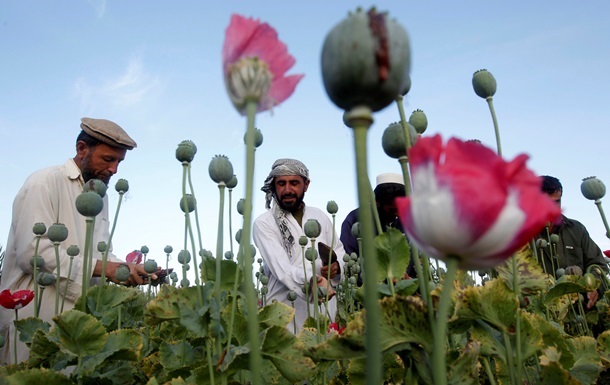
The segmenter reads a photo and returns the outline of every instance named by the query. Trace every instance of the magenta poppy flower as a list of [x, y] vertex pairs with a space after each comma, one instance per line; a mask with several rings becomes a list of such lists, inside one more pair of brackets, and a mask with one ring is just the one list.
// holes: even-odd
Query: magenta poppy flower
[[7, 309], [20, 309], [30, 303], [34, 297], [34, 292], [30, 290], [19, 290], [12, 293], [7, 289], [0, 292], [0, 305]]
[[287, 71], [295, 64], [295, 58], [288, 53], [287, 46], [279, 40], [276, 30], [266, 23], [239, 15], [233, 14], [229, 25], [226, 30], [222, 53], [223, 71], [228, 92], [233, 103], [240, 113], [244, 114], [246, 102], [253, 99], [258, 101], [258, 111], [265, 111], [283, 102], [294, 92], [297, 84], [304, 75], [300, 74], [296, 75], [285, 76]]
[[410, 239], [428, 255], [444, 260], [450, 257], [457, 257], [461, 269], [478, 270], [493, 267], [509, 257], [534, 237], [550, 222], [554, 221], [561, 213], [560, 209], [541, 189], [541, 181], [533, 172], [526, 168], [527, 155], [520, 155], [508, 163], [490, 149], [479, 143], [450, 139], [445, 146], [440, 135], [432, 137], [421, 138], [409, 153], [412, 176], [412, 193], [410, 197], [397, 198], [398, 214]]
[[131, 252], [126, 256], [126, 262], [131, 263], [137, 264], [141, 263], [143, 258], [143, 254], [142, 252], [138, 250], [135, 250]]

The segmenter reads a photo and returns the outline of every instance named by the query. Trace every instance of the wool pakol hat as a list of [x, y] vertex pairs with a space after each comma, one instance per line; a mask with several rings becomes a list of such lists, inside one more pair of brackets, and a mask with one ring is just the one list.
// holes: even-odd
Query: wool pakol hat
[[382, 184], [390, 183], [401, 184], [399, 185], [404, 185], [404, 180], [402, 175], [401, 174], [393, 173], [382, 173], [377, 176], [376, 181], [376, 185], [378, 186]]
[[136, 142], [118, 125], [111, 121], [103, 119], [94, 119], [85, 117], [81, 119], [82, 124], [80, 126], [82, 130], [92, 137], [99, 140], [104, 143], [117, 148], [131, 150], [137, 146]]

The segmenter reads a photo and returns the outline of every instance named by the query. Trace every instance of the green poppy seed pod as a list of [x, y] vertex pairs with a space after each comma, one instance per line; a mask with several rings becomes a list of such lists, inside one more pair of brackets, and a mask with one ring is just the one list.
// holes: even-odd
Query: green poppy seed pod
[[175, 153], [176, 159], [181, 162], [185, 162], [188, 163], [192, 162], [197, 151], [197, 147], [191, 140], [185, 140], [179, 143]]
[[[184, 267], [185, 270], [188, 271], [191, 269], [191, 265], [187, 264]], [[199, 266], [200, 269], [202, 269], [203, 261]]]
[[183, 287], [188, 287], [190, 285], [190, 281], [186, 278], [183, 278], [180, 283], [180, 286]]
[[423, 134], [427, 128], [428, 122], [426, 114], [421, 109], [417, 109], [413, 111], [409, 119], [409, 123], [414, 127], [415, 131], [419, 134]]
[[75, 204], [78, 212], [82, 215], [86, 217], [95, 217], [102, 211], [104, 202], [102, 197], [98, 193], [91, 191], [80, 193], [76, 199]]
[[356, 252], [352, 252], [350, 255], [351, 260], [356, 261], [358, 261], [359, 257], [358, 259], [358, 254]]
[[235, 239], [238, 244], [240, 243], [242, 231], [240, 228], [239, 231], [238, 229], [235, 235]]
[[106, 194], [107, 188], [108, 186], [102, 181], [98, 179], [91, 179], [84, 183], [84, 185], [83, 192], [87, 192], [92, 191], [97, 193], [103, 198]]
[[259, 257], [257, 260], [258, 263], [261, 264], [262, 264], [263, 261], [262, 258]]
[[234, 253], [229, 250], [224, 253], [224, 258], [228, 260], [232, 260], [234, 256], [233, 254]]
[[33, 227], [33, 233], [36, 235], [40, 235], [40, 236], [45, 234], [47, 230], [45, 224], [41, 222], [37, 222]]
[[[397, 159], [403, 156], [407, 156], [406, 140], [404, 130], [400, 123], [391, 123], [384, 131], [382, 135], [382, 147], [387, 156]], [[407, 123], [407, 127], [409, 131], [410, 140], [413, 147], [418, 139], [417, 133], [411, 124]]]
[[217, 155], [212, 158], [208, 169], [210, 178], [217, 183], [223, 183], [225, 184], [229, 182], [233, 176], [233, 168], [231, 163], [227, 157], [223, 155]]
[[164, 249], [164, 252], [167, 254], [169, 254], [173, 252], [173, 247], [169, 245], [166, 245]]
[[76, 245], [70, 245], [67, 249], [66, 251], [67, 253], [70, 257], [74, 257], [78, 255], [80, 252], [80, 250], [78, 246]]
[[[48, 239], [52, 242], [62, 242], [67, 239], [68, 235], [68, 229], [64, 224], [60, 223], [54, 223], [48, 228], [47, 235]], [[96, 195], [98, 194], [92, 193]]]
[[565, 269], [564, 268], [560, 268], [556, 270], [556, 277], [559, 278], [565, 275], [566, 273]]
[[212, 259], [214, 258], [213, 254], [210, 250], [204, 249], [202, 249], [199, 254], [200, 254], [201, 257], [206, 258]]
[[317, 250], [316, 250], [312, 248], [308, 248], [305, 252], [305, 257], [308, 261], [312, 261], [316, 259], [317, 257]]
[[327, 293], [327, 288], [323, 286], [318, 286], [318, 297], [321, 298], [326, 297]]
[[180, 201], [180, 208], [185, 214], [188, 210], [189, 213], [195, 210], [196, 206], [196, 200], [194, 196], [190, 194], [185, 194], [186, 196], [181, 198]]
[[120, 179], [116, 182], [115, 186], [115, 190], [119, 193], [124, 193], [128, 192], [129, 188], [129, 184], [127, 180], [125, 179]]
[[550, 240], [552, 244], [557, 244], [559, 241], [559, 235], [557, 234], [551, 234], [550, 236]]
[[30, 264], [33, 268], [34, 266], [35, 262], [38, 269], [44, 267], [45, 262], [43, 257], [39, 255], [37, 256], [33, 256], [30, 260]]
[[581, 268], [580, 267], [576, 265], [572, 265], [565, 268], [565, 273], [566, 275], [570, 275], [579, 276], [577, 277], [583, 276], [583, 272]]
[[125, 281], [129, 280], [131, 274], [130, 269], [126, 264], [119, 264], [116, 269], [115, 272], [115, 277], [118, 281], [123, 282], [127, 282]]
[[260, 266], [259, 269], [260, 274], [264, 274], [264, 267], [262, 266]]
[[260, 277], [262, 273], [259, 271], [255, 273], [255, 276], [258, 280], [259, 278]]
[[269, 278], [267, 276], [263, 275], [262, 277], [261, 275], [260, 281], [262, 285], [267, 285], [269, 281]]
[[356, 274], [358, 274], [360, 272], [361, 268], [359, 264], [355, 264], [352, 268], [353, 272]]
[[348, 254], [344, 254], [343, 259], [343, 261], [347, 263], [348, 262], [351, 260], [350, 256]]
[[350, 268], [354, 267], [356, 263], [356, 261], [350, 259], [347, 263], [347, 266]]
[[546, 239], [540, 238], [536, 240], [536, 246], [540, 248], [544, 248], [548, 247], [548, 241]]
[[158, 265], [157, 264], [155, 260], [150, 259], [145, 262], [144, 261], [144, 266], [143, 266], [146, 273], [151, 274], [155, 273], [157, 270]]
[[388, 17], [387, 13], [379, 13], [373, 8], [366, 12], [360, 9], [351, 13], [328, 33], [323, 44], [321, 62], [323, 82], [327, 93], [332, 102], [343, 110], [348, 111], [357, 106], [366, 106], [373, 111], [378, 111], [393, 103], [397, 97], [404, 92], [410, 79], [410, 48], [408, 36], [404, 28], [395, 20]]
[[253, 262], [254, 260], [255, 255], [256, 257], [257, 251], [257, 250], [254, 245], [250, 244], [249, 246], [250, 248], [250, 252], [252, 259]]
[[99, 241], [97, 245], [97, 251], [102, 253], [106, 251], [107, 250], [107, 246], [106, 242], [102, 241]]
[[292, 290], [287, 294], [287, 299], [292, 302], [296, 300], [297, 296], [296, 292]]
[[353, 285], [355, 285], [357, 282], [357, 278], [354, 276], [352, 276], [348, 278], [348, 282], [352, 284]]
[[140, 250], [143, 254], [148, 254], [150, 250], [149, 250], [148, 246], [144, 245], [143, 245]]
[[234, 174], [230, 180], [226, 183], [226, 187], [229, 189], [233, 189], [237, 186], [238, 182], [238, 180], [235, 174]]
[[315, 219], [308, 219], [305, 224], [304, 227], [304, 231], [306, 236], [310, 238], [316, 238], [320, 235], [321, 231], [321, 226], [319, 222]]
[[477, 71], [473, 74], [472, 83], [475, 93], [480, 97], [485, 99], [493, 97], [496, 92], [497, 85], [495, 79], [491, 73], [485, 69], [482, 69]]
[[353, 236], [356, 238], [360, 238], [360, 226], [359, 222], [355, 222], [352, 226], [351, 231], [352, 236]]
[[307, 246], [309, 242], [308, 238], [304, 235], [299, 237], [299, 245], [302, 246]]
[[56, 280], [56, 276], [54, 274], [45, 272], [42, 272], [37, 275], [37, 283], [42, 286], [49, 286], [54, 284]]
[[[257, 148], [261, 146], [263, 142], [263, 135], [261, 130], [257, 128], [254, 131], [254, 144], [255, 148]], [[244, 144], [248, 144], [246, 142], [247, 139], [246, 138], [247, 133], [245, 134], [244, 135]]]
[[586, 199], [593, 200], [595, 201], [603, 198], [606, 192], [606, 188], [603, 182], [594, 176], [584, 178], [581, 184], [580, 188], [583, 195]]
[[178, 255], [178, 262], [181, 264], [186, 264], [190, 263], [191, 259], [191, 255], [189, 251], [187, 250], [181, 250]]
[[328, 213], [332, 215], [336, 214], [338, 211], [338, 205], [335, 201], [331, 200], [327, 202], [327, 206], [326, 208]]
[[177, 273], [174, 271], [175, 272], [171, 272], [169, 276], [170, 277], [172, 281], [177, 281], [178, 277]]
[[243, 198], [241, 198], [237, 203], [236, 205], [237, 211], [240, 215], [244, 215], [245, 205], [245, 199]]
[[267, 286], [263, 286], [260, 291], [262, 295], [267, 295], [268, 291], [268, 290]]

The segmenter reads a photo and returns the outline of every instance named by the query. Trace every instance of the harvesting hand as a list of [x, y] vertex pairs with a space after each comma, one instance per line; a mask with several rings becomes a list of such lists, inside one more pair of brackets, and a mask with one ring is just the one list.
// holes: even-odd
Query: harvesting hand
[[320, 271], [322, 276], [324, 277], [328, 277], [328, 272], [330, 267], [330, 279], [332, 279], [336, 277], [340, 272], [340, 268], [338, 262], [335, 262], [330, 265], [326, 265], [321, 267]]

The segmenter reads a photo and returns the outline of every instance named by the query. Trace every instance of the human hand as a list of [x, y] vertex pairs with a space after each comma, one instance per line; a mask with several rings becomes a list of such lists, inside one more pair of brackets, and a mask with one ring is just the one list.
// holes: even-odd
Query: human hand
[[335, 262], [330, 265], [322, 266], [320, 270], [321, 276], [325, 277], [326, 278], [328, 277], [329, 267], [330, 269], [330, 279], [334, 278], [338, 275], [340, 271], [340, 267], [338, 262]]
[[[318, 275], [316, 285], [309, 285], [312, 289], [310, 296], [310, 302], [313, 301], [313, 289], [317, 290], [319, 286], [326, 288], [327, 296], [320, 296], [318, 291], [318, 303], [324, 303], [328, 297], [329, 301], [336, 293], [333, 288], [329, 281], [324, 277]], [[313, 276], [312, 278], [309, 283], [313, 283]]]
[[[148, 276], [142, 264], [138, 264], [122, 263], [107, 261], [106, 266], [106, 278], [115, 283], [119, 283], [128, 286], [134, 286], [146, 284], [148, 283]], [[129, 278], [125, 281], [119, 281], [116, 277], [116, 270], [119, 265], [123, 265], [128, 267], [130, 271]], [[94, 276], [101, 276], [102, 261], [98, 260], [95, 267]], [[154, 273], [150, 275], [150, 280], [156, 280], [158, 274]], [[157, 270], [158, 273], [161, 269], [160, 267]]]
[[596, 303], [598, 299], [599, 295], [598, 291], [596, 290], [589, 292], [587, 294], [588, 301], [587, 305], [587, 309], [591, 309]]

